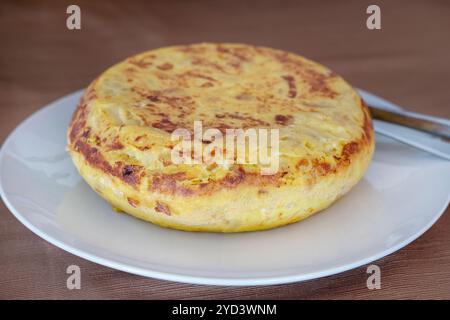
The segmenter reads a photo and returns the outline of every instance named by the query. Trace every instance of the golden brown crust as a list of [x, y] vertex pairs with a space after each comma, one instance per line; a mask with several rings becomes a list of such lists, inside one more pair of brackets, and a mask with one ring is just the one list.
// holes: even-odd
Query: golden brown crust
[[[124, 201], [132, 208], [142, 208], [145, 196], [193, 199], [200, 197], [210, 197], [228, 190], [255, 190], [256, 196], [269, 198], [279, 188], [290, 187], [314, 188], [321, 180], [342, 175], [359, 161], [364, 162], [358, 170], [364, 170], [373, 151], [374, 139], [372, 123], [368, 109], [362, 100], [344, 80], [324, 67], [294, 54], [267, 48], [230, 44], [200, 44], [166, 48], [141, 54], [130, 58], [108, 70], [90, 85], [81, 99], [71, 121], [68, 133], [69, 150], [80, 155], [87, 165], [135, 190], [136, 194], [128, 195]], [[169, 154], [175, 144], [170, 139], [170, 133], [179, 128], [192, 129], [194, 120], [202, 120], [205, 128], [216, 128], [223, 132], [231, 128], [276, 128], [280, 130], [280, 169], [275, 175], [263, 175], [251, 165], [235, 164], [227, 168], [210, 168], [203, 164], [189, 167], [173, 165]], [[152, 206], [155, 212], [174, 218], [170, 205], [159, 199]]]
[[[86, 142], [90, 137], [91, 128], [87, 124], [87, 104], [96, 98], [95, 81], [87, 90], [74, 114], [70, 127], [69, 141], [76, 151], [81, 153], [90, 165], [116, 177], [133, 186], [139, 185], [141, 178], [145, 174], [142, 166], [132, 166], [119, 162], [112, 164], [105, 160], [99, 149], [91, 146]], [[179, 184], [186, 175], [156, 173], [148, 177], [153, 182], [148, 191], [186, 196], [205, 195], [226, 188], [235, 188], [243, 184], [256, 186], [270, 184], [279, 186], [283, 184], [283, 171], [273, 176], [265, 176], [255, 173], [248, 173], [242, 167], [237, 166], [221, 179], [196, 186], [187, 187]], [[170, 133], [180, 127], [190, 127], [181, 119], [194, 109], [194, 103], [190, 97], [177, 97], [167, 96], [159, 90], [146, 90], [132, 85], [131, 90], [139, 93], [141, 97], [150, 100], [146, 112], [159, 116], [155, 122], [145, 124]], [[265, 55], [273, 56], [276, 60], [283, 64], [283, 68], [295, 75], [299, 75], [310, 86], [307, 94], [320, 94], [327, 97], [332, 97], [336, 94], [327, 84], [326, 79], [337, 76], [333, 73], [325, 74], [310, 68], [288, 53], [265, 48], [256, 48], [256, 52]], [[340, 167], [349, 165], [353, 155], [359, 151], [361, 147], [373, 143], [373, 131], [372, 124], [368, 109], [361, 98], [360, 106], [363, 111], [362, 136], [343, 145], [341, 153], [334, 156], [337, 161], [335, 165], [315, 159], [310, 159], [312, 166], [311, 176], [322, 176], [336, 172]], [[241, 128], [270, 127], [272, 124], [251, 115], [246, 115], [222, 111], [215, 114], [217, 121], [215, 127], [224, 130], [232, 127], [225, 120], [240, 120]], [[217, 45], [217, 50], [222, 53], [229, 54], [241, 61], [248, 61], [253, 58], [246, 48], [227, 48], [223, 45]], [[168, 114], [163, 112], [153, 104], [159, 102], [164, 103], [172, 108], [170, 112], [179, 110], [179, 118], [176, 124], [171, 121]], [[297, 94], [294, 76], [285, 75], [281, 78], [286, 81], [289, 89], [288, 98], [295, 98]], [[292, 120], [292, 115], [275, 114], [273, 123], [279, 126], [285, 126]], [[147, 67], [153, 63], [143, 59], [130, 58], [129, 63], [139, 68]], [[211, 65], [220, 72], [225, 72], [219, 65], [197, 58], [193, 61], [193, 65]], [[179, 76], [197, 77], [213, 82], [214, 78], [192, 71], [188, 71]], [[185, 52], [203, 53], [202, 50], [193, 46], [183, 46], [178, 49]], [[121, 150], [124, 146], [118, 140], [108, 146], [108, 150]], [[169, 70], [173, 68], [173, 64], [165, 63], [156, 67], [160, 70]], [[246, 98], [238, 95], [237, 100]], [[149, 54], [149, 58], [155, 57]], [[102, 142], [97, 143], [101, 146]]]

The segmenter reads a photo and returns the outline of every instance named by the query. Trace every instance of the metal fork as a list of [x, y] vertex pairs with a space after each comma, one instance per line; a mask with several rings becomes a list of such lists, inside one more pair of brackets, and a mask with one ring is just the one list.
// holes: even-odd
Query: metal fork
[[450, 120], [435, 117], [414, 112], [399, 110], [392, 111], [373, 106], [369, 106], [372, 117], [382, 121], [375, 121], [375, 131], [381, 134], [438, 156], [445, 159], [450, 160]]

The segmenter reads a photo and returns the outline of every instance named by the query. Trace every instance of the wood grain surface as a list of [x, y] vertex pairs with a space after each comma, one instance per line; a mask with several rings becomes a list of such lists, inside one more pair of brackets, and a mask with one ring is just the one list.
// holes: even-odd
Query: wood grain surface
[[[223, 42], [241, 42], [274, 47], [299, 53], [325, 64], [343, 76], [355, 86], [368, 90], [411, 110], [450, 118], [450, 18], [450, 1], [376, 1], [382, 11], [382, 29], [375, 31], [366, 29], [366, 9], [370, 1], [160, 1], [1, 1], [0, 5], [0, 142], [4, 139], [23, 119], [51, 101], [85, 86], [104, 69], [128, 56], [138, 52], [162, 46], [206, 41]], [[382, 290], [366, 289], [366, 266], [330, 277], [295, 284], [261, 287], [220, 287], [189, 285], [144, 278], [107, 268], [74, 256], [40, 239], [15, 219], [1, 202], [0, 207], [0, 299], [23, 298], [141, 299], [236, 298], [259, 299], [351, 299], [450, 298], [450, 214], [449, 209], [431, 229], [407, 247], [376, 262], [382, 273]], [[74, 3], [82, 8], [82, 30], [70, 31], [65, 26], [67, 5]], [[66, 287], [66, 267], [72, 264], [79, 265], [82, 271], [82, 289], [69, 291]]]

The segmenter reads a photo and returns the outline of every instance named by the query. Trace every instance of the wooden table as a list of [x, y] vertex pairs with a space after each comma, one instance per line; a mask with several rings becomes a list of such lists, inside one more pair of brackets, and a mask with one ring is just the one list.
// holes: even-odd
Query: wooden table
[[[342, 75], [354, 85], [380, 95], [408, 109], [450, 118], [450, 40], [450, 4], [444, 1], [378, 1], [382, 14], [382, 30], [375, 31], [366, 29], [366, 9], [371, 1], [329, 1], [305, 3], [298, 1], [166, 1], [118, 2], [94, 1], [2, 1], [0, 6], [0, 141], [26, 117], [49, 102], [84, 86], [104, 69], [128, 56], [141, 51], [167, 45], [207, 41], [224, 42], [240, 42], [269, 46], [299, 53], [323, 63]], [[105, 299], [128, 298], [259, 298], [290, 299], [307, 298], [331, 299], [346, 298], [370, 299], [383, 298], [450, 298], [450, 214], [449, 209], [437, 223], [421, 237], [405, 248], [377, 262], [382, 271], [382, 290], [366, 289], [366, 266], [342, 274], [296, 284], [262, 287], [216, 287], [181, 284], [145, 278], [110, 269], [74, 256], [40, 239], [15, 219], [2, 203], [0, 207], [0, 298], [100, 298]], [[66, 28], [66, 7], [75, 2], [81, 7], [82, 30], [71, 31]], [[72, 264], [79, 265], [82, 271], [82, 290], [66, 290], [66, 267]]]

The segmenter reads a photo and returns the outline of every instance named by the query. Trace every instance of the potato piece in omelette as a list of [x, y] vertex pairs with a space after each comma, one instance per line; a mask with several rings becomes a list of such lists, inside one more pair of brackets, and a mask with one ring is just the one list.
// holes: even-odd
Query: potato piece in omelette
[[[223, 44], [204, 43], [162, 48], [142, 53], [125, 60], [107, 70], [91, 83], [85, 92], [73, 116], [68, 132], [68, 149], [78, 170], [87, 183], [114, 207], [139, 218], [162, 226], [189, 231], [236, 232], [268, 229], [299, 221], [327, 207], [347, 192], [360, 180], [368, 166], [374, 150], [374, 134], [368, 109], [353, 88], [339, 76], [321, 65], [295, 54], [273, 49], [239, 44]], [[195, 121], [201, 121], [205, 128], [216, 128], [222, 131], [231, 128], [262, 128], [279, 129], [279, 165], [276, 174], [262, 175], [257, 164], [233, 163], [225, 165], [212, 165], [207, 163], [185, 164], [174, 163], [171, 157], [175, 142], [171, 139], [172, 132], [178, 128], [192, 129]]]

